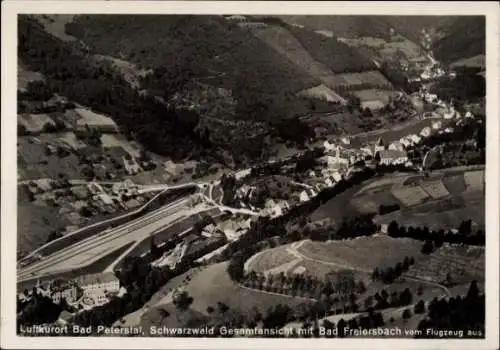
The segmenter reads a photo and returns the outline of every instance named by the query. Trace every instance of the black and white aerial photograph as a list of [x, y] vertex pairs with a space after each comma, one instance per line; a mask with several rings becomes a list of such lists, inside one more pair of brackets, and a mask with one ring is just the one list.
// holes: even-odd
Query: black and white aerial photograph
[[15, 326], [18, 337], [87, 337], [310, 338], [485, 339], [486, 152], [486, 17], [481, 15], [440, 16], [401, 15], [79, 14], [60, 14], [21, 14], [17, 16], [17, 111], [17, 217], [16, 252], [16, 313]]

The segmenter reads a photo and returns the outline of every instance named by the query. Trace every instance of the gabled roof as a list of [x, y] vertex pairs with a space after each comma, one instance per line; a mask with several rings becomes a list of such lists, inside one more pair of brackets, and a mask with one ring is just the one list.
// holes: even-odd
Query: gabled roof
[[387, 159], [388, 158], [392, 159], [402, 157], [406, 157], [406, 152], [397, 150], [383, 150], [379, 152], [379, 154], [381, 159], [383, 158]]

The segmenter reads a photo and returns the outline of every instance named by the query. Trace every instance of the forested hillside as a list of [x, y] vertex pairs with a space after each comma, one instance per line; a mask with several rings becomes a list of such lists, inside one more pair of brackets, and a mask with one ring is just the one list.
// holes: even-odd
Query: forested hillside
[[442, 29], [446, 34], [444, 37], [433, 45], [433, 50], [437, 59], [447, 63], [451, 63], [460, 59], [467, 58], [482, 54], [485, 54], [485, 18], [480, 16], [466, 16], [455, 20], [451, 25]]
[[217, 86], [230, 89], [237, 102], [237, 119], [268, 120], [281, 117], [285, 118], [293, 112], [288, 107], [294, 93], [308, 87], [318, 84], [317, 80], [307, 74], [304, 70], [288, 61], [252, 35], [250, 31], [243, 29], [219, 16], [112, 16], [99, 15], [95, 16], [80, 16], [69, 26], [67, 31], [89, 45], [92, 52], [123, 58], [137, 64], [142, 67], [153, 69], [155, 74], [146, 80], [147, 86], [168, 94], [182, 90], [186, 83], [195, 79]]

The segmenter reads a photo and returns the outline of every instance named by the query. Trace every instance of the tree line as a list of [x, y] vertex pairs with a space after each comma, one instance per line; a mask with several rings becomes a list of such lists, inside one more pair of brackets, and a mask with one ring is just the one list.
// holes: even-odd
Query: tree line
[[377, 267], [373, 270], [372, 275], [372, 280], [377, 281], [381, 281], [381, 282], [389, 284], [393, 282], [405, 272], [410, 268], [410, 266], [414, 264], [414, 258], [406, 256], [402, 262], [398, 262], [394, 267], [388, 266], [390, 267]]
[[483, 246], [485, 245], [485, 235], [484, 231], [480, 229], [475, 232], [472, 229], [472, 220], [466, 220], [462, 221], [456, 233], [451, 230], [445, 231], [444, 229], [436, 230], [431, 230], [426, 226], [421, 227], [405, 226], [400, 226], [397, 221], [392, 220], [387, 229], [387, 232], [389, 236], [397, 238], [402, 237], [408, 237], [418, 240], [425, 241], [422, 253], [428, 253], [432, 252], [434, 247], [437, 248], [441, 247], [443, 243], [460, 244]]

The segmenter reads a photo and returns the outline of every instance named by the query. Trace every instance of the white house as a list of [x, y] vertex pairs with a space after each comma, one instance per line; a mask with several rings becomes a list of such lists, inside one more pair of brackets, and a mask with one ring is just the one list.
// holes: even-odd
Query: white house
[[444, 132], [447, 133], [451, 133], [455, 130], [453, 128], [449, 127], [445, 129]]
[[408, 160], [408, 158], [406, 152], [397, 150], [383, 150], [385, 151], [380, 151], [379, 156], [380, 154], [380, 164], [386, 165], [390, 165], [405, 164]]
[[350, 139], [347, 137], [342, 137], [341, 139], [342, 143], [346, 144], [350, 144]]
[[336, 147], [336, 145], [332, 143], [331, 143], [327, 140], [325, 141], [324, 141], [323, 145], [325, 149], [326, 152], [334, 150]]
[[309, 200], [310, 199], [309, 196], [305, 190], [301, 191], [303, 192], [300, 192], [299, 198], [301, 202], [305, 202]]
[[425, 127], [421, 130], [420, 135], [423, 137], [429, 137], [431, 134], [431, 128], [429, 127]]
[[388, 149], [391, 150], [403, 151], [404, 150], [404, 146], [401, 142], [397, 141], [393, 141], [389, 146]]
[[342, 174], [341, 173], [337, 171], [336, 173], [335, 171], [332, 175], [333, 178], [335, 182], [339, 182], [342, 178]]
[[436, 130], [440, 129], [442, 126], [442, 122], [440, 121], [436, 121], [432, 123], [432, 128]]

